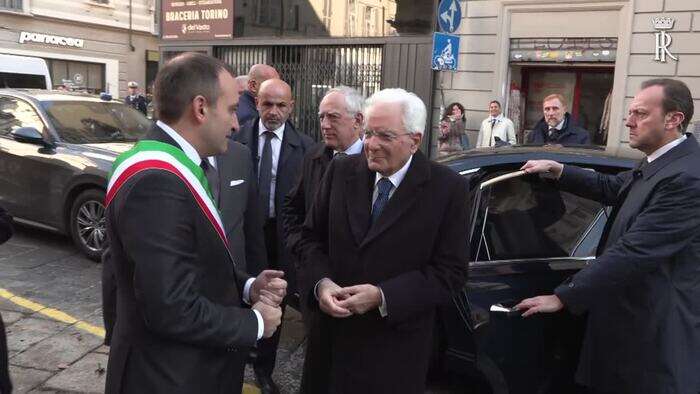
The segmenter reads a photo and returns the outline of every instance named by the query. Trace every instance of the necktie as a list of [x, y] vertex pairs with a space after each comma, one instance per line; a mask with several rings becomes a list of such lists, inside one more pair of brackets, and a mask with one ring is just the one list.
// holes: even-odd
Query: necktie
[[272, 154], [271, 141], [274, 135], [271, 131], [264, 132], [265, 139], [259, 166], [258, 178], [259, 184], [259, 198], [261, 206], [263, 209], [264, 218], [266, 219], [270, 217], [270, 198], [272, 178]]
[[220, 184], [217, 169], [209, 164], [208, 159], [205, 158], [201, 160], [200, 166], [203, 170], [208, 182], [211, 193], [215, 203], [218, 207], [219, 202]]
[[377, 184], [378, 195], [373, 205], [372, 210], [371, 218], [372, 224], [375, 223], [385, 206], [388, 201], [390, 192], [393, 187], [393, 185], [388, 178], [382, 177]]
[[553, 141], [557, 139], [558, 137], [558, 133], [559, 131], [554, 127], [550, 127], [548, 131], [548, 136], [547, 140], [549, 141]]
[[493, 127], [494, 129], [496, 122], [497, 124], [497, 120], [495, 117], [493, 120], [492, 118], [491, 124], [491, 128], [493, 131]]
[[334, 158], [338, 157], [342, 157], [347, 156], [347, 153], [343, 152], [336, 152], [333, 157]]

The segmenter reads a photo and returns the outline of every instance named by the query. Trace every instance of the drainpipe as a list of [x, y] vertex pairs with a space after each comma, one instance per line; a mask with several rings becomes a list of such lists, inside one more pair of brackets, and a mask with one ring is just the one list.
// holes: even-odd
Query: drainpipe
[[132, 39], [133, 27], [133, 0], [129, 0], [129, 28], [128, 32], [129, 42], [129, 47], [132, 52], [136, 51], [135, 50]]

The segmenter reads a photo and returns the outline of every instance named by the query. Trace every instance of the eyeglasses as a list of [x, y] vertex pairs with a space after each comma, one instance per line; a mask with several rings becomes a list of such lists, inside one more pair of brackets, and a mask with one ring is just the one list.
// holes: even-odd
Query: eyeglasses
[[396, 133], [389, 131], [382, 131], [364, 130], [364, 139], [368, 139], [372, 137], [376, 137], [382, 141], [386, 142], [390, 142], [404, 135], [410, 135], [414, 133]]

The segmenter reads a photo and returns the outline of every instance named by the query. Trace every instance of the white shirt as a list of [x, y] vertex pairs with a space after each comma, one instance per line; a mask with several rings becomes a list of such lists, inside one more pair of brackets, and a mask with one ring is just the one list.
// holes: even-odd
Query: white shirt
[[[272, 160], [271, 176], [270, 195], [269, 210], [271, 218], [275, 217], [275, 196], [277, 171], [283, 138], [284, 134], [285, 124], [284, 124], [275, 130], [270, 130], [274, 135], [271, 140]], [[266, 138], [264, 134], [268, 130], [264, 125], [260, 119], [259, 121], [258, 148], [258, 168], [260, 168], [260, 163], [262, 158], [262, 154]]]
[[558, 123], [554, 128], [559, 131], [562, 129], [566, 120], [566, 117], [564, 117], [561, 122]]
[[[359, 138], [344, 151], [341, 152], [344, 153], [348, 155], [360, 154], [362, 152], [363, 146], [363, 140]], [[340, 151], [334, 150], [334, 155], [338, 153], [340, 153]]]
[[677, 139], [666, 144], [655, 151], [647, 157], [648, 162], [650, 163], [663, 155], [687, 139], [687, 135], [683, 135]]
[[[193, 146], [176, 131], [166, 124], [159, 120], [155, 123], [159, 127], [177, 143], [190, 160], [199, 166], [202, 160], [200, 156]], [[249, 278], [245, 283], [242, 297], [244, 302], [250, 305], [250, 289], [255, 278]], [[264, 321], [260, 313], [256, 310], [252, 310], [256, 316], [258, 324], [257, 339], [261, 339], [264, 333]], [[210, 163], [214, 162], [213, 157], [209, 157], [208, 160]]]

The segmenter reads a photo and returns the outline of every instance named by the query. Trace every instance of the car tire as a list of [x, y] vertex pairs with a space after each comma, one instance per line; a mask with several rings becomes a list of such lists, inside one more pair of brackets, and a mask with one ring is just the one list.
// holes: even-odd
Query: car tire
[[107, 245], [106, 220], [106, 209], [104, 205], [105, 195], [104, 191], [96, 189], [89, 189], [82, 192], [76, 197], [71, 206], [69, 223], [70, 227], [70, 234], [74, 243], [80, 252], [93, 261], [99, 261]]

